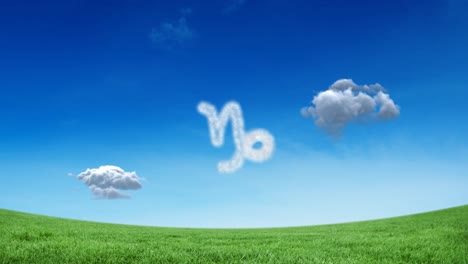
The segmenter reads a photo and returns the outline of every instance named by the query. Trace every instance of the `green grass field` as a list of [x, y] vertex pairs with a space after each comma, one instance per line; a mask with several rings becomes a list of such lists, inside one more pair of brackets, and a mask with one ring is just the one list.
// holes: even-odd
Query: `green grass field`
[[192, 229], [146, 227], [96, 223], [62, 219], [21, 213], [0, 209], [0, 263], [360, 263], [468, 263], [468, 205], [460, 207], [414, 215], [381, 220], [332, 225], [286, 228], [260, 229]]

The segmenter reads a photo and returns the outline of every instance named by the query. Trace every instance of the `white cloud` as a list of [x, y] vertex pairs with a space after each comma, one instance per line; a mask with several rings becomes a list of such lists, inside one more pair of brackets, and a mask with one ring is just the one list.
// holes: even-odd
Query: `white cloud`
[[188, 8], [184, 8], [180, 10], [181, 16], [175, 21], [170, 22], [168, 21], [161, 23], [159, 27], [153, 28], [152, 29], [149, 35], [150, 40], [156, 45], [162, 48], [171, 49], [193, 39], [195, 37], [196, 33], [189, 25], [186, 17], [192, 13], [192, 9]]
[[[207, 102], [200, 102], [197, 108], [199, 113], [207, 117], [211, 141], [213, 146], [220, 147], [224, 145], [224, 140], [225, 130], [227, 126], [227, 122], [231, 119], [232, 132], [234, 143], [236, 150], [231, 159], [227, 161], [222, 161], [218, 163], [218, 171], [221, 173], [233, 173], [243, 166], [245, 158], [254, 162], [263, 162], [269, 159], [273, 155], [275, 145], [274, 138], [267, 130], [261, 129], [256, 129], [246, 132], [244, 126], [244, 121], [241, 108], [237, 102], [231, 101], [225, 105], [219, 114], [214, 106]], [[253, 147], [256, 142], [261, 142], [261, 148], [256, 148]]]
[[340, 79], [330, 86], [328, 90], [320, 92], [312, 101], [312, 106], [301, 108], [301, 114], [305, 117], [310, 117], [314, 119], [316, 125], [323, 128], [334, 136], [340, 135], [343, 129], [348, 123], [361, 120], [370, 119], [389, 120], [397, 117], [400, 113], [399, 108], [390, 97], [386, 91], [380, 84], [366, 85], [360, 86], [356, 84], [350, 79]]
[[223, 12], [223, 13], [227, 14], [236, 11], [242, 7], [242, 5], [247, 1], [245, 0], [229, 0], [226, 6], [224, 7]]
[[68, 178], [69, 177], [72, 177], [73, 175], [73, 173], [67, 173]]
[[186, 16], [191, 15], [193, 11], [191, 8], [185, 7], [186, 8], [182, 8], [180, 11], [181, 15]]
[[97, 198], [108, 199], [129, 198], [131, 197], [118, 191], [122, 190], [139, 190], [142, 186], [140, 182], [141, 178], [139, 178], [135, 172], [126, 172], [119, 167], [110, 165], [100, 166], [99, 168], [89, 169], [77, 175], [77, 178], [88, 186], [89, 188]]
[[355, 92], [359, 92], [359, 91], [371, 94], [374, 94], [380, 92], [386, 92], [386, 90], [379, 84], [378, 83], [370, 85], [364, 85], [360, 86], [356, 84], [350, 79], [339, 79], [329, 87], [329, 90], [342, 91], [344, 91], [350, 89]]
[[377, 115], [378, 118], [386, 120], [391, 119], [399, 115], [400, 111], [399, 112], [399, 108], [390, 97], [389, 95], [381, 92], [379, 92], [375, 97], [376, 102], [380, 104], [380, 109]]

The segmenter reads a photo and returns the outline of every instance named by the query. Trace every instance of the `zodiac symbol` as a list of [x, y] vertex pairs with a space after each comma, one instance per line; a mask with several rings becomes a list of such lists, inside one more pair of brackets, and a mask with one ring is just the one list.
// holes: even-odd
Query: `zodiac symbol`
[[[231, 118], [234, 142], [236, 150], [231, 160], [225, 161], [220, 161], [218, 164], [218, 171], [221, 173], [232, 173], [241, 168], [244, 162], [244, 157], [254, 162], [262, 162], [268, 159], [272, 156], [274, 149], [274, 138], [269, 132], [263, 129], [256, 129], [246, 133], [244, 129], [244, 121], [240, 105], [236, 102], [232, 101], [225, 104], [219, 116], [215, 107], [209, 103], [205, 102], [198, 103], [198, 112], [207, 117], [212, 145], [216, 147], [221, 147], [224, 143], [224, 139], [225, 129], [229, 118]], [[258, 142], [262, 143], [260, 148], [254, 148], [254, 144]]]

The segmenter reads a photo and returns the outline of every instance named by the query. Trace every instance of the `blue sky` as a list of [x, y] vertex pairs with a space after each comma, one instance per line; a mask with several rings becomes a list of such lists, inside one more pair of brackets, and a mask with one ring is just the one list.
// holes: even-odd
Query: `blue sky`
[[[343, 222], [407, 214], [466, 204], [468, 200], [468, 124], [467, 120], [468, 76], [468, 4], [463, 0], [417, 1], [257, 1], [251, 0], [181, 1], [107, 1], [7, 1], [0, 2], [0, 167], [3, 175], [0, 187], [0, 208], [71, 218], [120, 223], [170, 226], [233, 227], [284, 226]], [[338, 139], [331, 137], [311, 119], [304, 119], [299, 112], [319, 93], [341, 78], [349, 78], [361, 85], [379, 83], [385, 87], [401, 111], [399, 118], [383, 122], [351, 123]], [[264, 127], [275, 137], [276, 149], [270, 161], [258, 164], [247, 161], [242, 169], [232, 174], [219, 174], [216, 167], [218, 161], [230, 158], [235, 149], [229, 124], [223, 148], [214, 148], [210, 142], [206, 118], [196, 111], [197, 104], [204, 99], [220, 108], [229, 100], [236, 100], [242, 107], [247, 130]], [[131, 199], [95, 200], [87, 186], [67, 173], [76, 174], [102, 165], [115, 165], [144, 177], [142, 190], [130, 191]]]

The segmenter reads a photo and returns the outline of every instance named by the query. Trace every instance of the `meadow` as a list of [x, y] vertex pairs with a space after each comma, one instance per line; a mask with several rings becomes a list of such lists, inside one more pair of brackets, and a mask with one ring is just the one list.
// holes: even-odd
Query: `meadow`
[[459, 207], [414, 215], [377, 220], [342, 224], [299, 227], [258, 229], [196, 229], [148, 227], [98, 223], [64, 219], [21, 213], [7, 210], [0, 210], [0, 263], [360, 263], [468, 263], [468, 205]]

